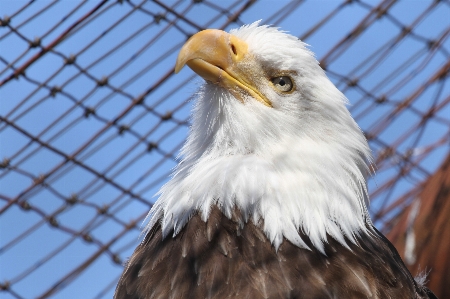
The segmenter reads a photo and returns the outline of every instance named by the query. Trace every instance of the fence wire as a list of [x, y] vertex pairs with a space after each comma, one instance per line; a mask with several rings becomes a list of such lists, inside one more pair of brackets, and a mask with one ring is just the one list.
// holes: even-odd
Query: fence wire
[[200, 81], [187, 69], [175, 76], [172, 69], [179, 49], [192, 34], [207, 28], [231, 29], [261, 19], [263, 23], [281, 27], [308, 43], [331, 79], [349, 97], [351, 113], [364, 131], [374, 152], [377, 174], [370, 182], [371, 212], [378, 227], [385, 232], [390, 231], [396, 217], [421, 191], [424, 183], [449, 153], [450, 130], [450, 40], [450, 1], [434, 1], [354, 0], [329, 2], [311, 1], [214, 1], [210, 0], [178, 1], [32, 1], [0, 2], [0, 242], [0, 297], [5, 298], [110, 298], [122, 269], [122, 264], [137, 244], [141, 224], [155, 199], [154, 195], [169, 176], [189, 126], [190, 98]]

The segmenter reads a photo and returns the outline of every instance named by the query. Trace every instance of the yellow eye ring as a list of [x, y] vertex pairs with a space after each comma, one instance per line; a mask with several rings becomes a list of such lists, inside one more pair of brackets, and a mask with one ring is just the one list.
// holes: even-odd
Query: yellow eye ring
[[293, 83], [290, 77], [288, 76], [278, 76], [280, 77], [275, 77], [271, 79], [271, 81], [277, 90], [278, 90], [282, 92], [290, 92], [293, 88]]

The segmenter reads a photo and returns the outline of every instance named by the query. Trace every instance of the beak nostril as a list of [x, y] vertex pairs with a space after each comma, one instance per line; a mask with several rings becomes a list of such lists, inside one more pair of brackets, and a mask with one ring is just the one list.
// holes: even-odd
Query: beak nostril
[[231, 45], [231, 49], [234, 55], [237, 55], [237, 52], [235, 47], [232, 43]]

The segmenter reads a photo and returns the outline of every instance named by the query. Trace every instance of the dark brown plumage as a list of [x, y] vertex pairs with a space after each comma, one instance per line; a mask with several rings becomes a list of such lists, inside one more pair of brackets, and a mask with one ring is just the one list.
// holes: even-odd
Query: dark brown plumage
[[[180, 233], [174, 237], [170, 235], [163, 240], [159, 225], [155, 226], [142, 243], [138, 246], [130, 259], [118, 284], [115, 295], [115, 299], [204, 298], [278, 298], [349, 298], [391, 298], [402, 299], [435, 298], [429, 290], [417, 285], [401, 260], [392, 244], [373, 227], [374, 236], [358, 236], [359, 247], [350, 243], [350, 251], [331, 238], [325, 246], [326, 255], [319, 252], [311, 245], [312, 251], [300, 248], [285, 240], [277, 252], [273, 247], [261, 229], [261, 224], [245, 223], [236, 211], [231, 220], [224, 216], [217, 207], [214, 207], [206, 223], [202, 221], [200, 215], [194, 215]], [[307, 237], [303, 236], [304, 241], [310, 246]]]
[[295, 298], [310, 299], [353, 298], [408, 299], [435, 298], [427, 289], [417, 284], [409, 273], [392, 244], [373, 227], [369, 219], [366, 204], [367, 194], [365, 176], [369, 170], [370, 151], [365, 138], [345, 107], [345, 98], [327, 78], [312, 55], [301, 41], [276, 29], [254, 23], [229, 34], [218, 30], [201, 31], [190, 38], [180, 51], [175, 68], [178, 72], [185, 63], [207, 81], [197, 98], [190, 134], [181, 152], [183, 157], [172, 178], [159, 192], [160, 197], [151, 211], [145, 238], [132, 255], [117, 286], [115, 299], [207, 298], [212, 299], [235, 298]]

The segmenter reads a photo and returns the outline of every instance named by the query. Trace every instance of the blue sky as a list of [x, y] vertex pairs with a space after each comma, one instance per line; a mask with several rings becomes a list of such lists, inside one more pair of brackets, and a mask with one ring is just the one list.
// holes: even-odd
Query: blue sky
[[[168, 13], [158, 22], [158, 14], [166, 13], [164, 7], [152, 1], [108, 2], [57, 46], [29, 67], [25, 75], [0, 87], [0, 116], [15, 124], [15, 127], [0, 121], [0, 160], [9, 159], [9, 167], [0, 170], [0, 232], [0, 282], [11, 281], [11, 292], [0, 292], [0, 298], [33, 298], [42, 295], [70, 273], [74, 275], [56, 288], [51, 298], [110, 298], [123, 266], [113, 261], [115, 256], [124, 261], [138, 244], [139, 228], [159, 188], [167, 179], [176, 162], [177, 152], [187, 133], [192, 94], [201, 82], [188, 68], [161, 80], [173, 68], [178, 51], [188, 35], [197, 32], [197, 27], [222, 28], [229, 16], [219, 9], [228, 9], [235, 14], [245, 2], [228, 0], [216, 5], [213, 1], [194, 4], [190, 1], [164, 1], [187, 20], [176, 20], [175, 13]], [[277, 26], [301, 38], [326, 16], [335, 12], [331, 18], [305, 39], [320, 60], [332, 53], [326, 61], [329, 77], [349, 98], [351, 112], [363, 130], [369, 132], [383, 124], [387, 125], [370, 144], [376, 157], [385, 149], [384, 144], [398, 144], [397, 153], [379, 163], [377, 176], [369, 181], [371, 193], [397, 175], [402, 165], [399, 157], [411, 150], [418, 165], [397, 183], [390, 196], [385, 191], [373, 199], [373, 212], [381, 207], [383, 200], [391, 202], [415, 186], [437, 167], [449, 151], [448, 143], [436, 146], [424, 158], [420, 153], [449, 134], [449, 107], [445, 107], [421, 129], [414, 127], [422, 120], [418, 113], [445, 101], [450, 92], [448, 79], [430, 83], [411, 104], [414, 109], [406, 109], [391, 122], [385, 118], [398, 104], [411, 96], [449, 60], [450, 44], [448, 38], [450, 6], [447, 0], [433, 7], [434, 1], [405, 1], [391, 5], [387, 14], [377, 19], [369, 14], [381, 1], [366, 1], [345, 5], [340, 1], [267, 1], [258, 1], [242, 14], [237, 22], [224, 26], [226, 30], [258, 20]], [[0, 82], [40, 51], [40, 47], [30, 48], [29, 43], [39, 37], [41, 46], [47, 46], [72, 24], [96, 6], [100, 1], [79, 2], [75, 1], [36, 1], [12, 17], [10, 25], [18, 30], [13, 33], [9, 27], [0, 27]], [[7, 0], [0, 2], [0, 17], [11, 16], [28, 2]], [[348, 47], [334, 49], [359, 23], [369, 24]], [[5, 208], [11, 198], [31, 205], [31, 210], [22, 209], [18, 203]], [[132, 100], [147, 92], [143, 105], [132, 106]], [[404, 27], [412, 27], [412, 33], [396, 42]], [[374, 99], [384, 95], [390, 100], [383, 104], [374, 104]], [[124, 227], [133, 220], [138, 226], [123, 233]], [[429, 48], [429, 41], [442, 40], [437, 49]], [[64, 64], [72, 54], [76, 64]], [[46, 185], [35, 184], [43, 174]], [[58, 227], [51, 226], [50, 215], [58, 222]], [[77, 268], [84, 263], [88, 265], [78, 275]], [[355, 86], [349, 86], [348, 81], [359, 78]], [[97, 84], [105, 78], [109, 79], [104, 87]], [[103, 244], [110, 244], [109, 250], [101, 251]], [[172, 116], [164, 121], [160, 119], [169, 112]], [[50, 94], [54, 86], [63, 91]], [[38, 138], [32, 142], [25, 132]], [[66, 160], [71, 155], [79, 164]], [[78, 203], [69, 204], [75, 194]], [[98, 253], [99, 257], [88, 263]], [[106, 207], [107, 213], [100, 213]]]

